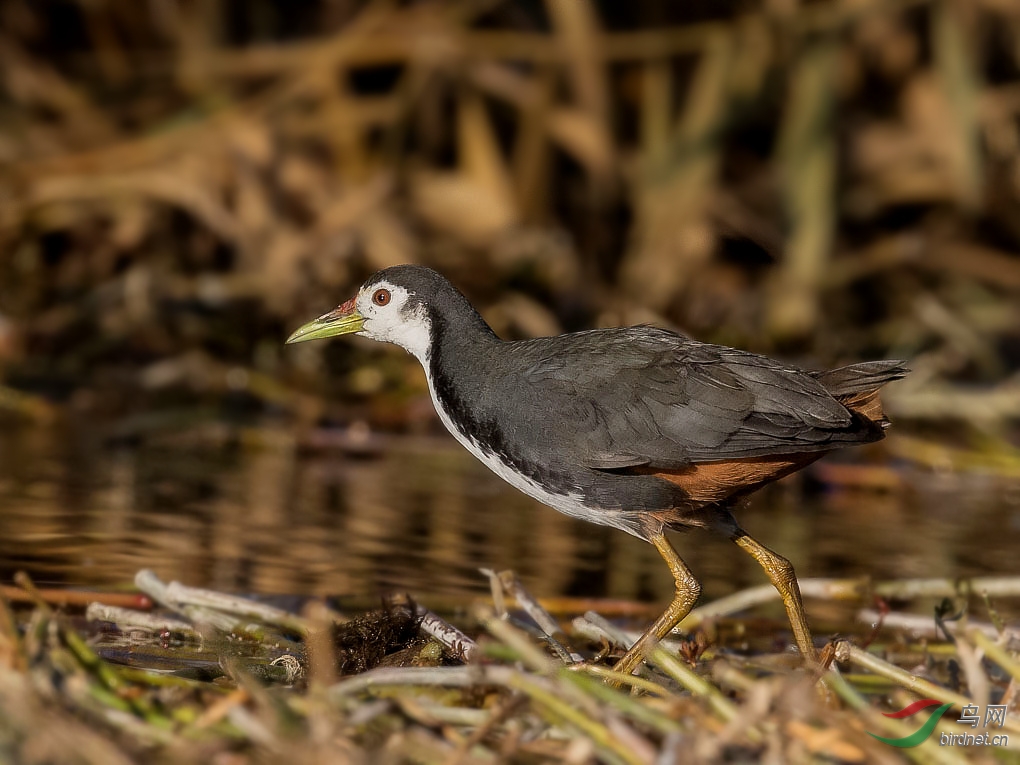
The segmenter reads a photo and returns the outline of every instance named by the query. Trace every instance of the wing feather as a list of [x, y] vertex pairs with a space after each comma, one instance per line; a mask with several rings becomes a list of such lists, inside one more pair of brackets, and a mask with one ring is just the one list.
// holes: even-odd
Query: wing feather
[[667, 331], [644, 327], [576, 333], [569, 345], [555, 346], [559, 338], [545, 339], [542, 348], [521, 343], [522, 361], [534, 353], [534, 359], [523, 367], [523, 381], [537, 386], [558, 422], [570, 421], [555, 440], [581, 454], [587, 466], [604, 471], [640, 467], [675, 470], [694, 463], [817, 450], [837, 441], [866, 440], [848, 432], [854, 422], [851, 413], [824, 388], [815, 374], [751, 353], [697, 342]]

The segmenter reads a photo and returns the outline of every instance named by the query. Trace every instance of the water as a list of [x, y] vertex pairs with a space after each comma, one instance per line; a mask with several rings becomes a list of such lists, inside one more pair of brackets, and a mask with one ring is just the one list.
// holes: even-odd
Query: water
[[[128, 583], [139, 568], [152, 568], [162, 579], [242, 593], [361, 596], [369, 599], [393, 590], [407, 591], [426, 604], [452, 602], [489, 590], [478, 568], [514, 568], [537, 596], [571, 595], [665, 601], [671, 596], [672, 580], [653, 548], [623, 533], [573, 520], [538, 504], [505, 485], [446, 436], [390, 438], [361, 433], [315, 434], [298, 442], [289, 430], [266, 428], [239, 430], [212, 425], [141, 439], [109, 439], [110, 431], [25, 427], [0, 429], [0, 580], [9, 582], [15, 570], [26, 569], [40, 585], [113, 586]], [[852, 469], [880, 477], [883, 489], [817, 483], [847, 469], [828, 458], [807, 473], [761, 491], [737, 516], [751, 533], [792, 560], [800, 576], [896, 578], [1014, 574], [1020, 541], [1020, 481], [979, 474], [936, 474], [891, 463], [878, 446], [840, 456], [878, 459], [876, 466]], [[728, 541], [697, 531], [676, 536], [677, 548], [704, 585], [703, 600], [766, 581], [757, 565]]]

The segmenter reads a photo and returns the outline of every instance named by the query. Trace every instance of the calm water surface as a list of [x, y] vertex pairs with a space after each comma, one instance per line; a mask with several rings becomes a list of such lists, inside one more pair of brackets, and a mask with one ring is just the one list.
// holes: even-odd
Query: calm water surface
[[[25, 427], [0, 429], [0, 579], [7, 582], [16, 570], [25, 569], [41, 584], [104, 586], [128, 583], [139, 568], [153, 568], [162, 578], [229, 591], [313, 595], [367, 595], [404, 589], [424, 602], [488, 590], [478, 568], [514, 568], [536, 596], [571, 595], [668, 600], [673, 585], [654, 549], [622, 533], [573, 520], [530, 500], [501, 482], [447, 437], [389, 438], [340, 433], [301, 446], [287, 430], [240, 430], [213, 426], [124, 444], [72, 431]], [[750, 532], [791, 559], [801, 576], [946, 577], [1016, 573], [1020, 536], [1020, 482], [981, 474], [934, 474], [905, 467], [885, 457], [879, 448], [844, 456], [877, 459], [876, 468], [848, 468], [853, 474], [879, 475], [884, 488], [856, 489], [829, 480], [849, 470], [829, 457], [810, 472], [761, 492], [737, 515]], [[765, 580], [758, 566], [728, 541], [698, 531], [676, 536], [677, 549], [704, 583], [704, 598], [716, 597]]]

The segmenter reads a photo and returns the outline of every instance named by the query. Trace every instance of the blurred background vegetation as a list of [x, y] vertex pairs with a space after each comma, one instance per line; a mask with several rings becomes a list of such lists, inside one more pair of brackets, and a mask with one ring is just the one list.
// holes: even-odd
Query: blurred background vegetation
[[4, 0], [0, 10], [0, 418], [118, 417], [204, 404], [223, 414], [295, 413], [307, 423], [350, 416], [342, 401], [367, 398], [374, 423], [396, 428], [432, 421], [423, 381], [400, 351], [356, 343], [282, 347], [288, 331], [346, 299], [369, 272], [394, 263], [417, 262], [439, 268], [464, 290], [505, 338], [648, 321], [679, 328], [699, 338], [782, 355], [816, 367], [887, 355], [911, 359], [915, 374], [890, 394], [892, 412], [906, 418], [999, 423], [1020, 410], [1020, 5], [1008, 0], [772, 0], [614, 3], [565, 0], [412, 2], [337, 0]]

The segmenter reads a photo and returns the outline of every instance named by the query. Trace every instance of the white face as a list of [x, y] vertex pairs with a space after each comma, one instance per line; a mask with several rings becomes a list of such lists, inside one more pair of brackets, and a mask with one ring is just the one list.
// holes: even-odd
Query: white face
[[360, 291], [355, 301], [355, 307], [364, 318], [363, 328], [358, 334], [365, 337], [398, 345], [416, 357], [423, 365], [427, 363], [432, 326], [422, 305], [408, 306], [409, 294], [406, 289], [383, 280], [376, 283], [369, 288]]

